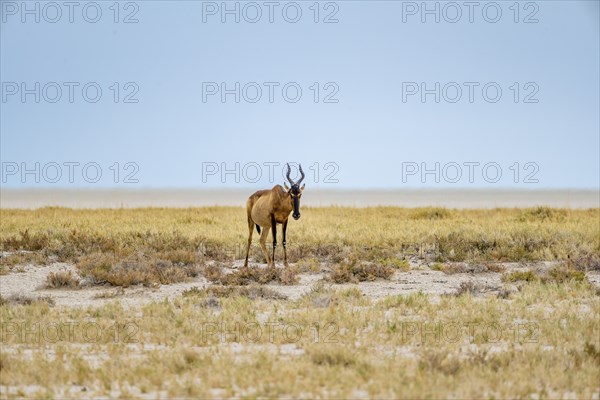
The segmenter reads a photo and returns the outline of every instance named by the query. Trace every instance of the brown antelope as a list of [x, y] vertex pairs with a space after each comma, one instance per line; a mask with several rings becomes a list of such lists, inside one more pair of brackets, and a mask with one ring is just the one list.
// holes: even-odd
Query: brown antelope
[[[256, 192], [250, 196], [247, 202], [247, 215], [249, 234], [244, 268], [248, 266], [248, 259], [254, 227], [260, 235], [260, 245], [269, 266], [275, 266], [274, 262], [275, 250], [277, 245], [276, 224], [282, 224], [284, 257], [284, 265], [288, 267], [286, 245], [286, 233], [289, 215], [293, 211], [292, 217], [297, 221], [300, 217], [300, 199], [305, 186], [299, 187], [305, 175], [300, 164], [299, 170], [301, 177], [295, 184], [290, 177], [290, 167], [287, 163], [287, 178], [291, 186], [290, 188], [284, 181], [285, 190], [281, 185], [277, 185], [269, 190], [261, 190]], [[269, 228], [272, 230], [273, 242], [272, 257], [268, 254], [266, 244]], [[262, 234], [261, 227], [263, 228]]]

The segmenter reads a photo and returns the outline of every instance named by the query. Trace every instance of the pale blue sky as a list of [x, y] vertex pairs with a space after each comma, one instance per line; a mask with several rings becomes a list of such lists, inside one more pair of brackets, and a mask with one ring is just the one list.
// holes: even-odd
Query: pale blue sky
[[[44, 2], [26, 2], [30, 8], [40, 5], [40, 23], [20, 9], [22, 3], [2, 0], [1, 63], [2, 98], [0, 116], [3, 187], [207, 187], [270, 186], [267, 166], [262, 166], [263, 179], [258, 182], [237, 180], [233, 174], [202, 176], [203, 163], [247, 166], [247, 176], [254, 177], [253, 163], [296, 161], [314, 167], [306, 181], [308, 186], [373, 188], [434, 187], [599, 188], [599, 108], [599, 13], [597, 1], [556, 1], [518, 2], [519, 22], [515, 24], [514, 1], [496, 2], [503, 13], [497, 23], [486, 22], [481, 11], [488, 2], [479, 2], [469, 23], [468, 8], [461, 5], [462, 17], [456, 24], [444, 21], [455, 16], [455, 11], [439, 1], [441, 22], [435, 23], [433, 15], [410, 14], [423, 2], [376, 1], [319, 2], [319, 23], [314, 23], [314, 1], [299, 1], [302, 14], [299, 23], [286, 22], [282, 16], [283, 1], [274, 10], [274, 23], [268, 23], [268, 8], [261, 0], [262, 19], [256, 23], [233, 21], [234, 16], [207, 15], [223, 2], [177, 1], [136, 1], [124, 9], [126, 2], [120, 3], [119, 21], [134, 10], [137, 23], [114, 23], [114, 1], [99, 1], [102, 14], [98, 23], [87, 23], [82, 16], [83, 1], [74, 11], [72, 24], [65, 6], [58, 22], [50, 23], [56, 12]], [[228, 95], [224, 104], [216, 94], [203, 103], [203, 82], [227, 83], [227, 87], [258, 81], [264, 92], [257, 104]], [[464, 91], [456, 104], [429, 94], [423, 104], [418, 93], [403, 102], [403, 82], [425, 83], [428, 88], [456, 81]], [[30, 87], [55, 82], [62, 86], [62, 97], [55, 104], [28, 94], [23, 104], [12, 82]], [[54, 162], [61, 165], [63, 176], [54, 184], [42, 176], [37, 184], [34, 175], [5, 175], [15, 165], [33, 167], [37, 161], [42, 169]], [[96, 161], [104, 173], [98, 183], [88, 183], [81, 177], [81, 165]], [[402, 170], [424, 163], [431, 169], [440, 162], [440, 182], [432, 175], [402, 175]], [[96, 81], [103, 91], [98, 103], [88, 103], [81, 96], [82, 85]], [[287, 82], [297, 82], [303, 95], [297, 103], [286, 102], [280, 90]], [[502, 96], [496, 104], [483, 99], [481, 87], [493, 81], [502, 89]], [[502, 178], [492, 184], [482, 177], [481, 167], [492, 162], [502, 169]], [[136, 183], [123, 183], [126, 162], [137, 163]], [[127, 82], [137, 85], [136, 103], [123, 103], [124, 95], [134, 90]], [[66, 162], [78, 162], [73, 183], [68, 181]], [[269, 103], [266, 82], [278, 82], [273, 103]], [[323, 178], [335, 169], [328, 162], [337, 164], [336, 183], [323, 183]], [[71, 104], [65, 82], [79, 82]], [[465, 82], [478, 82], [471, 104]], [[120, 83], [119, 103], [114, 103], [112, 83]], [[313, 82], [319, 82], [319, 103], [313, 102]], [[469, 182], [467, 162], [475, 162], [473, 182]], [[336, 103], [322, 102], [337, 86]], [[338, 23], [323, 23], [323, 18], [334, 11]], [[454, 184], [455, 163], [461, 166], [463, 176]], [[533, 91], [538, 103], [524, 103], [525, 97]], [[120, 162], [118, 183], [114, 183], [114, 162]], [[496, 8], [487, 6], [487, 18], [494, 18]], [[519, 101], [514, 103], [515, 81], [519, 88]], [[530, 172], [538, 183], [523, 181]], [[319, 163], [319, 183], [314, 175], [315, 163]], [[295, 8], [288, 5], [288, 17], [294, 18]], [[537, 23], [522, 22], [530, 13]], [[247, 7], [246, 18], [253, 18], [255, 11]], [[515, 184], [515, 161], [521, 171]], [[48, 86], [47, 97], [54, 97], [54, 87]], [[448, 87], [447, 97], [455, 97], [454, 88]], [[54, 177], [53, 167], [47, 167], [46, 175]], [[94, 9], [88, 7], [88, 17], [94, 18]], [[495, 173], [492, 168], [486, 178], [493, 180]], [[246, 97], [255, 97], [250, 87]]]

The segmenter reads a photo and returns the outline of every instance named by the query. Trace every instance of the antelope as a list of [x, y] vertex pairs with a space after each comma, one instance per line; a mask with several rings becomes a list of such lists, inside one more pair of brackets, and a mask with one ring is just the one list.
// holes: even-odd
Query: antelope
[[[248, 267], [248, 259], [254, 227], [260, 235], [260, 245], [269, 266], [274, 266], [275, 250], [277, 246], [277, 239], [276, 224], [282, 224], [283, 243], [284, 255], [284, 265], [288, 267], [286, 244], [286, 233], [289, 216], [291, 212], [293, 217], [297, 221], [300, 217], [300, 201], [305, 185], [299, 186], [305, 177], [305, 175], [300, 164], [299, 170], [301, 177], [295, 184], [290, 177], [291, 168], [287, 163], [287, 179], [292, 187], [290, 187], [284, 182], [285, 190], [281, 185], [277, 185], [269, 190], [260, 190], [251, 195], [247, 201], [247, 217], [249, 233], [245, 262], [244, 267]], [[268, 254], [266, 244], [269, 228], [271, 229], [273, 238], [272, 257]], [[261, 234], [261, 226], [263, 230]]]

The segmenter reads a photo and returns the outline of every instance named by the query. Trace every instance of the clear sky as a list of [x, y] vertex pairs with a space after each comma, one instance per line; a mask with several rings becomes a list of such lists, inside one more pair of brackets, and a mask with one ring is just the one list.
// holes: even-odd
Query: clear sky
[[[301, 162], [307, 174], [307, 186], [327, 188], [435, 188], [440, 187], [599, 188], [600, 119], [599, 12], [598, 1], [404, 2], [400, 1], [268, 2], [137, 1], [116, 3], [111, 1], [59, 3], [1, 1], [1, 137], [2, 187], [266, 187], [283, 182], [282, 167], [286, 161]], [[272, 167], [277, 177], [268, 177]]]

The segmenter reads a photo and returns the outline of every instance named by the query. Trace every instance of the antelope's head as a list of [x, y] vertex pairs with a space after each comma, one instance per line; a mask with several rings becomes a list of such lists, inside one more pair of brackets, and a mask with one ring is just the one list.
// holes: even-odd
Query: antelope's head
[[291, 169], [288, 163], [287, 166], [287, 178], [291, 186], [292, 187], [288, 187], [287, 183], [284, 183], [285, 188], [291, 199], [293, 206], [293, 213], [292, 215], [295, 220], [297, 220], [301, 217], [300, 210], [300, 199], [305, 186], [305, 184], [302, 185], [302, 187], [299, 186], [305, 177], [305, 175], [300, 164], [299, 169], [301, 175], [300, 179], [295, 183], [290, 177]]

